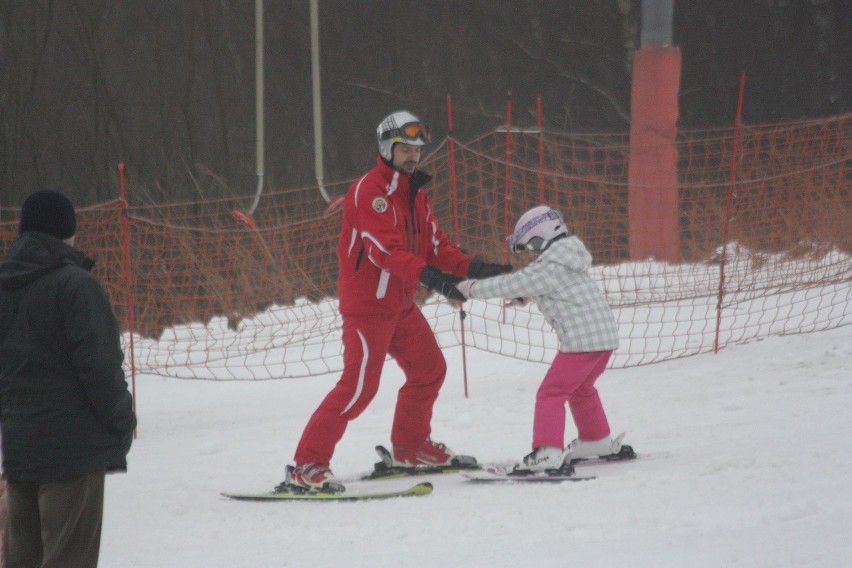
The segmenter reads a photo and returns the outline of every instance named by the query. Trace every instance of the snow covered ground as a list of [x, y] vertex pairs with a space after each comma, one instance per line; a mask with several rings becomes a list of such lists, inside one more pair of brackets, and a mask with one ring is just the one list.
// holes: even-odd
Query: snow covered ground
[[[583, 466], [582, 472], [599, 476], [595, 481], [554, 485], [473, 485], [454, 475], [432, 476], [436, 491], [429, 497], [354, 503], [257, 503], [229, 501], [219, 496], [222, 490], [266, 490], [280, 481], [309, 415], [338, 378], [337, 374], [307, 379], [254, 382], [211, 382], [137, 377], [139, 436], [131, 451], [129, 473], [108, 477], [101, 566], [108, 567], [346, 567], [425, 566], [504, 567], [537, 566], [725, 567], [848, 566], [852, 555], [852, 509], [850, 433], [852, 417], [852, 325], [806, 335], [782, 336], [676, 361], [607, 372], [598, 383], [614, 434], [624, 430], [641, 459], [600, 466]], [[469, 398], [464, 397], [461, 373], [451, 370], [435, 410], [433, 437], [484, 462], [516, 461], [529, 451], [534, 394], [547, 366], [469, 351]], [[331, 464], [338, 477], [350, 478], [373, 468], [376, 444], [388, 444], [393, 404], [402, 376], [392, 361], [386, 366], [381, 390], [369, 410], [351, 425]], [[460, 369], [460, 349], [446, 351], [451, 369]], [[380, 482], [393, 486], [408, 485], [405, 480]]]

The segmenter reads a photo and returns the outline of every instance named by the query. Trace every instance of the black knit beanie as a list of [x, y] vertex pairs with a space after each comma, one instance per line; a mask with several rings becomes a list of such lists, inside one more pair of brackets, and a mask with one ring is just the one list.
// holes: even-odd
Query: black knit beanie
[[60, 192], [49, 189], [45, 189], [30, 194], [23, 203], [19, 228], [19, 234], [29, 231], [36, 231], [49, 234], [61, 240], [68, 239], [76, 234], [76, 215], [73, 205], [69, 199]]

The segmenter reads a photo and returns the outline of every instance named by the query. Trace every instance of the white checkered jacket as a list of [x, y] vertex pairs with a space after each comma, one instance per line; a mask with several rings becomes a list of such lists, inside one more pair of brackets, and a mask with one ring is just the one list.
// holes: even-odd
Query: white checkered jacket
[[560, 352], [587, 352], [613, 350], [617, 348], [619, 343], [617, 325], [611, 310], [600, 289], [588, 273], [593, 259], [582, 241], [574, 235], [556, 241], [531, 264], [516, 272], [476, 281], [470, 291], [469, 298], [528, 298], [536, 303], [539, 310], [551, 324], [557, 334]]

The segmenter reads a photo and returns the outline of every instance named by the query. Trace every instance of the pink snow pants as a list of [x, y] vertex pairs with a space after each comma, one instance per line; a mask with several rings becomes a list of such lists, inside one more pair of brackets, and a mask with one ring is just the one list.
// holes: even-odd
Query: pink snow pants
[[405, 374], [405, 381], [398, 394], [391, 434], [391, 443], [396, 446], [417, 445], [430, 436], [433, 407], [445, 378], [447, 368], [445, 359], [430, 326], [418, 308], [414, 307], [393, 316], [344, 316], [342, 331], [344, 369], [341, 378], [321, 403], [308, 422], [294, 456], [295, 464], [316, 463], [329, 465], [336, 445], [342, 438], [349, 421], [358, 417], [368, 406], [378, 391], [382, 369], [387, 355], [392, 356]]
[[579, 439], [595, 441], [610, 435], [610, 430], [606, 416], [597, 391], [594, 385], [599, 376], [603, 373], [613, 351], [600, 352], [570, 353], [559, 352], [550, 367], [537, 392], [533, 429], [533, 448], [546, 447], [556, 447], [564, 449], [566, 414], [565, 404], [568, 403], [578, 434]]

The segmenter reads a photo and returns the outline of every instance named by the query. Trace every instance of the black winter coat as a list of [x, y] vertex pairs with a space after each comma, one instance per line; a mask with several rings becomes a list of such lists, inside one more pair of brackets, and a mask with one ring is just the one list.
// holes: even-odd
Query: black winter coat
[[136, 423], [122, 365], [123, 359], [118, 325], [105, 291], [90, 272], [94, 262], [78, 251], [52, 236], [38, 232], [26, 232], [11, 245], [8, 258], [0, 267], [0, 423], [2, 434], [4, 475], [10, 482], [60, 481], [99, 471], [127, 470], [126, 460]]

